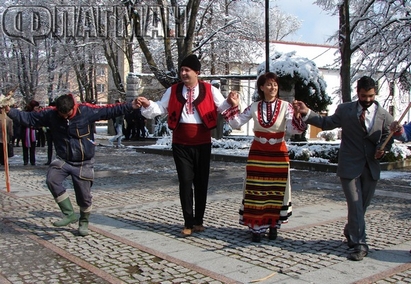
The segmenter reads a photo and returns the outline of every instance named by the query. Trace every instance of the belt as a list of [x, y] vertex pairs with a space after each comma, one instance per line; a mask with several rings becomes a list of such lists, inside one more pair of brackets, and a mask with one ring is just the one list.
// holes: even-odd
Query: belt
[[271, 145], [272, 145], [283, 142], [285, 140], [282, 138], [277, 138], [279, 139], [272, 138], [268, 139], [264, 137], [254, 137], [254, 140], [261, 143], [262, 144], [266, 144], [267, 142]]

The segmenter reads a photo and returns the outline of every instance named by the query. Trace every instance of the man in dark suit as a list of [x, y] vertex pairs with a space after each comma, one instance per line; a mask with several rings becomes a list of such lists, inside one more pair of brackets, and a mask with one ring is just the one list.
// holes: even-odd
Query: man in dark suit
[[342, 187], [346, 198], [348, 210], [348, 219], [344, 229], [344, 233], [349, 247], [354, 249], [348, 256], [349, 260], [360, 261], [368, 254], [368, 246], [366, 242], [365, 221], [365, 212], [370, 203], [375, 191], [377, 182], [380, 177], [380, 166], [379, 159], [391, 148], [392, 140], [386, 145], [385, 149], [380, 149], [380, 145], [383, 144], [390, 131], [390, 126], [393, 121], [393, 117], [375, 101], [377, 86], [374, 80], [368, 76], [364, 76], [357, 81], [357, 101], [340, 104], [332, 116], [321, 116], [313, 112], [301, 101], [294, 101], [294, 109], [302, 115], [305, 122], [326, 130], [341, 128], [342, 134], [339, 152], [337, 174], [340, 178]]

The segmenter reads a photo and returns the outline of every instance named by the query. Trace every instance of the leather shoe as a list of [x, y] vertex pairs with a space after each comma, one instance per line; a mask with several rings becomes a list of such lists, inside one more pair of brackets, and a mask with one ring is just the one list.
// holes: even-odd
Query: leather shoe
[[181, 233], [184, 237], [189, 236], [192, 234], [192, 230], [193, 229], [189, 228], [184, 227], [184, 228], [181, 232]]
[[205, 231], [205, 227], [202, 225], [194, 225], [193, 228], [193, 232], [201, 232]]
[[261, 234], [259, 233], [253, 233], [252, 236], [252, 242], [258, 242], [258, 244], [261, 240]]
[[359, 261], [364, 260], [362, 259], [368, 255], [368, 252], [363, 250], [359, 250], [361, 251], [355, 251], [349, 254], [347, 258], [350, 260], [357, 261]]
[[277, 236], [277, 228], [273, 227], [271, 227], [269, 228], [269, 232], [268, 236], [269, 240], [276, 240]]

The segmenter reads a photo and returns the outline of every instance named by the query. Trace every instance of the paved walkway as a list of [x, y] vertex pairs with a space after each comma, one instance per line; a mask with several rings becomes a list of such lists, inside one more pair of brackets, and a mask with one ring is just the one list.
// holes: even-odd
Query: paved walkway
[[[367, 231], [371, 254], [361, 262], [353, 262], [346, 259], [347, 249], [342, 232], [346, 216], [345, 204], [339, 181], [333, 173], [326, 173], [296, 170], [292, 170], [293, 198], [293, 215], [288, 223], [281, 228], [277, 241], [269, 241], [267, 237], [257, 244], [250, 241], [251, 237], [246, 228], [239, 225], [237, 213], [242, 196], [242, 180], [245, 163], [223, 162], [212, 162], [208, 202], [205, 221], [206, 231], [183, 239], [179, 233], [183, 223], [177, 188], [178, 184], [172, 157], [137, 152], [130, 147], [117, 149], [97, 146], [95, 182], [93, 186], [94, 208], [91, 219], [91, 234], [86, 237], [77, 236], [77, 225], [54, 229], [51, 223], [60, 217], [59, 210], [45, 184], [45, 148], [38, 148], [38, 166], [22, 166], [21, 148], [15, 148], [16, 156], [10, 160], [10, 172], [11, 192], [7, 193], [4, 186], [0, 184], [0, 283], [298, 283], [411, 283], [411, 206], [411, 172], [403, 171], [395, 178], [381, 180], [375, 197], [367, 215]], [[66, 184], [73, 202], [74, 198], [71, 182], [67, 179]], [[4, 172], [0, 172], [0, 182], [4, 180]]]

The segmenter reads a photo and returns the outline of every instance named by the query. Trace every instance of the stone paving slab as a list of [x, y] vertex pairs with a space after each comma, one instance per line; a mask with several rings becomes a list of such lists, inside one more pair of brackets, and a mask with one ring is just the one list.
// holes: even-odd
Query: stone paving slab
[[[242, 195], [242, 180], [245, 164], [220, 161], [212, 162], [208, 202], [205, 221], [206, 231], [183, 239], [179, 233], [183, 223], [178, 194], [178, 185], [172, 157], [138, 153], [131, 148], [117, 149], [98, 147], [96, 154], [96, 178], [93, 186], [94, 210], [91, 217], [91, 236], [81, 237], [77, 236], [77, 224], [64, 228], [54, 228], [50, 224], [61, 215], [45, 184], [46, 166], [42, 166], [45, 156], [44, 149], [38, 149], [38, 166], [21, 166], [21, 160], [11, 160], [10, 173], [12, 192], [8, 193], [0, 189], [0, 283], [363, 283], [410, 283], [411, 273], [410, 189], [411, 173], [407, 171], [399, 172], [395, 179], [381, 181], [367, 215], [367, 230], [371, 254], [360, 263], [346, 260], [347, 250], [342, 232], [346, 216], [345, 200], [335, 174], [292, 170], [293, 202], [293, 214], [289, 223], [282, 226], [277, 241], [270, 241], [265, 237], [260, 244], [252, 243], [245, 227], [238, 224], [238, 211]], [[71, 182], [67, 180], [66, 184], [73, 202], [74, 198]], [[20, 267], [11, 271], [10, 264]], [[0, 172], [0, 183], [4, 176], [4, 172]]]

